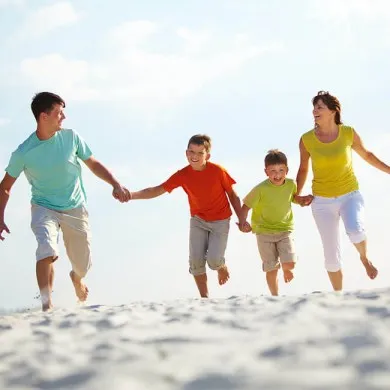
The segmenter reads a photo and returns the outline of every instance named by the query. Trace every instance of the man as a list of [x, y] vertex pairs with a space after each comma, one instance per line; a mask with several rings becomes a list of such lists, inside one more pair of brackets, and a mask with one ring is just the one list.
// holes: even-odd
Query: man
[[113, 186], [113, 197], [124, 203], [130, 199], [130, 192], [117, 181], [109, 170], [93, 157], [92, 153], [82, 138], [75, 131], [62, 129], [61, 125], [65, 117], [64, 113], [65, 103], [61, 97], [51, 92], [40, 92], [32, 99], [31, 108], [37, 123], [37, 128], [17, 149], [12, 155], [4, 177], [0, 185], [0, 240], [4, 240], [4, 232], [11, 233], [4, 221], [4, 215], [11, 189], [21, 172], [25, 173], [27, 179], [31, 186], [32, 197], [31, 202], [31, 227], [35, 235], [38, 245], [36, 253], [36, 274], [42, 302], [42, 310], [46, 311], [52, 308], [52, 294], [54, 274], [53, 262], [58, 258], [58, 242], [59, 230], [62, 229], [66, 251], [72, 265], [70, 276], [77, 296], [80, 301], [86, 301], [88, 294], [88, 289], [83, 280], [91, 265], [90, 242], [90, 234], [86, 204], [86, 196], [83, 184], [79, 160], [83, 161], [96, 176]]

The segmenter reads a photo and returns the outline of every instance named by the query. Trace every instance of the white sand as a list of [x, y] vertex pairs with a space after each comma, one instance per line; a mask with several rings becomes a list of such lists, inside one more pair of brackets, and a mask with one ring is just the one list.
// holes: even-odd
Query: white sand
[[236, 297], [214, 300], [181, 300], [159, 303], [136, 303], [120, 306], [87, 306], [70, 310], [60, 308], [50, 313], [33, 312], [0, 317], [0, 389], [76, 389], [141, 390], [180, 389], [184, 390], [239, 389], [342, 389], [390, 389], [390, 290], [337, 294], [329, 293], [313, 294], [300, 297]]

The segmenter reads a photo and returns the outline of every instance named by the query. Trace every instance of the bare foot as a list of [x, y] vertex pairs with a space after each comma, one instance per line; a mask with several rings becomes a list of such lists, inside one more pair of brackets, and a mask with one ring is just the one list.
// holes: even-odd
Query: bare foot
[[226, 283], [229, 280], [230, 276], [228, 269], [225, 265], [218, 269], [218, 280], [220, 285], [222, 285]]
[[49, 288], [44, 288], [40, 290], [40, 294], [42, 305], [42, 311], [46, 312], [53, 308], [53, 306], [51, 296], [51, 292]]
[[289, 283], [294, 277], [294, 275], [292, 271], [290, 270], [283, 270], [284, 277], [284, 281], [287, 283]]
[[374, 279], [377, 277], [378, 273], [378, 271], [369, 260], [365, 259], [367, 260], [362, 260], [363, 266], [365, 267], [367, 274], [368, 275], [370, 279]]
[[72, 271], [70, 273], [70, 277], [74, 286], [76, 295], [78, 297], [79, 301], [83, 302], [87, 299], [89, 291], [87, 287], [82, 281], [75, 273], [76, 272]]
[[44, 303], [46, 304], [42, 304], [42, 311], [46, 312], [51, 310], [52, 308], [53, 310], [53, 307], [52, 303]]

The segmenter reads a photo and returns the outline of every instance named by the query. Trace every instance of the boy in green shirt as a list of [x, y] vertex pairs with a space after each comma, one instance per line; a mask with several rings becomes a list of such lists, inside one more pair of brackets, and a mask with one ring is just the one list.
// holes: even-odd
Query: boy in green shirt
[[[263, 270], [266, 274], [267, 284], [272, 295], [278, 296], [278, 271], [281, 264], [286, 284], [294, 278], [293, 271], [296, 260], [294, 241], [291, 235], [294, 225], [291, 203], [297, 203], [304, 206], [310, 203], [309, 196], [296, 196], [297, 189], [296, 184], [292, 179], [286, 178], [288, 171], [287, 156], [277, 149], [269, 151], [265, 158], [265, 173], [269, 178], [253, 188], [243, 200], [241, 220], [246, 220], [250, 209], [252, 209], [251, 224], [252, 231], [256, 234], [259, 253], [263, 263]], [[249, 232], [249, 229], [240, 229], [244, 232]]]

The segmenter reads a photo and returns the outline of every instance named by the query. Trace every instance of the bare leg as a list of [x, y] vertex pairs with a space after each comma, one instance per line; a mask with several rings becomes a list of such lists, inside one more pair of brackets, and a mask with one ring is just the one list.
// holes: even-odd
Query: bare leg
[[87, 287], [83, 282], [81, 277], [77, 275], [74, 271], [70, 271], [70, 277], [74, 286], [76, 295], [78, 297], [79, 301], [83, 302], [87, 299], [89, 291]]
[[205, 273], [203, 274], [194, 276], [195, 281], [199, 291], [201, 297], [204, 298], [208, 298], [208, 291], [207, 278], [207, 274]]
[[288, 283], [294, 278], [294, 275], [292, 271], [294, 268], [295, 267], [295, 263], [293, 262], [285, 262], [287, 263], [282, 263], [282, 268], [284, 276], [284, 280], [287, 284]]
[[360, 256], [360, 259], [362, 263], [366, 270], [367, 274], [368, 275], [370, 279], [375, 279], [378, 273], [378, 271], [370, 261], [368, 260], [367, 255], [367, 241], [365, 240], [359, 243], [355, 243], [354, 245], [358, 251]]
[[278, 273], [278, 269], [277, 269], [270, 271], [266, 272], [266, 278], [267, 282], [271, 295], [276, 296], [278, 295], [278, 281], [277, 277]]
[[42, 305], [42, 310], [47, 311], [53, 307], [52, 302], [52, 298], [51, 296], [53, 287], [54, 275], [53, 257], [50, 257], [39, 260], [36, 264], [36, 275], [41, 297]]
[[341, 291], [343, 287], [343, 274], [341, 269], [338, 271], [334, 272], [330, 272], [328, 271], [329, 278], [333, 287], [334, 291]]
[[230, 278], [230, 274], [228, 269], [226, 265], [224, 265], [218, 269], [218, 281], [220, 285], [222, 285], [226, 283], [229, 279]]

